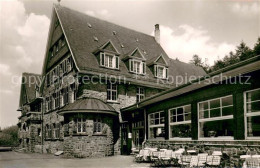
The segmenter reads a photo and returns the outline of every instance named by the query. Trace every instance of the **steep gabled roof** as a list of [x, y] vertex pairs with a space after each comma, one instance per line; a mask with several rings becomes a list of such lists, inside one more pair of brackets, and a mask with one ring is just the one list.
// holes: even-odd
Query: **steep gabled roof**
[[[117, 75], [124, 76], [127, 78], [134, 78], [134, 74], [129, 73], [129, 71], [126, 65], [122, 60], [127, 54], [132, 53], [134, 49], [138, 48], [140, 52], [148, 63], [158, 58], [158, 56], [163, 55], [165, 60], [167, 63], [171, 60], [159, 44], [156, 42], [154, 37], [149, 35], [102, 20], [87, 15], [70, 9], [59, 5], [54, 5], [54, 13], [57, 14], [63, 32], [65, 36], [70, 50], [76, 65], [76, 66], [80, 72], [91, 72], [102, 73], [110, 75]], [[117, 71], [100, 67], [95, 52], [100, 49], [100, 47], [107, 43], [109, 41], [120, 55], [120, 67]], [[169, 75], [174, 75], [178, 72], [191, 74], [198, 73], [197, 76], [205, 75], [205, 72], [199, 67], [191, 67], [193, 68], [182, 68], [175, 72], [169, 71]], [[146, 70], [146, 75], [142, 82], [156, 83], [156, 80], [152, 72], [148, 67]], [[186, 67], [192, 66], [193, 65], [182, 63]], [[193, 69], [197, 69], [194, 72]]]
[[23, 107], [21, 106], [23, 105], [30, 102], [36, 98], [36, 91], [35, 93], [36, 86], [39, 87], [40, 87], [41, 81], [41, 75], [37, 74], [29, 73], [24, 72], [22, 75], [22, 80], [20, 94], [19, 108]]

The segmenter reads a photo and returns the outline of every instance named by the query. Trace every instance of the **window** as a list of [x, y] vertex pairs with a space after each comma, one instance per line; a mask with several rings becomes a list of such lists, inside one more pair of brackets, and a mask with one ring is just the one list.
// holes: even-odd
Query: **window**
[[59, 50], [59, 46], [57, 42], [56, 47], [56, 54]]
[[72, 57], [68, 57], [70, 58], [67, 58], [67, 72], [70, 72], [72, 69], [73, 62], [72, 61]]
[[46, 110], [47, 112], [51, 110], [52, 108], [52, 104], [51, 97], [46, 97], [46, 104], [47, 108], [46, 106], [47, 109]]
[[100, 55], [100, 65], [107, 68], [115, 69], [119, 69], [119, 57], [112, 54], [101, 52]]
[[60, 105], [61, 107], [64, 106], [64, 98], [63, 89], [62, 89], [59, 94], [60, 94]]
[[190, 138], [191, 136], [191, 105], [186, 105], [184, 106], [178, 107], [170, 109], [169, 112], [170, 134], [170, 138]]
[[152, 138], [165, 137], [165, 133], [164, 124], [165, 121], [164, 112], [155, 112], [157, 113], [153, 113], [148, 115], [149, 123], [149, 138]]
[[232, 137], [233, 135], [233, 95], [223, 97], [205, 101], [198, 103], [199, 117], [199, 137], [221, 137], [223, 138], [228, 137]]
[[110, 101], [117, 101], [117, 84], [115, 84], [109, 83], [107, 86], [107, 100]]
[[62, 48], [66, 43], [66, 40], [64, 36], [63, 36], [61, 40], [61, 44]]
[[59, 92], [55, 92], [53, 95], [54, 101], [54, 109], [58, 108], [59, 106]]
[[76, 123], [77, 129], [77, 133], [86, 133], [86, 122], [85, 118], [82, 117], [84, 116], [79, 116], [81, 117], [77, 118]]
[[145, 62], [139, 61], [141, 60], [130, 59], [129, 62], [129, 66], [130, 72], [132, 72], [138, 74], [145, 74], [145, 69], [146, 67]]
[[168, 77], [168, 68], [164, 67], [166, 66], [155, 65], [154, 68], [155, 77], [163, 79], [167, 79]]
[[47, 124], [48, 132], [48, 138], [52, 138], [52, 130], [51, 126], [48, 126]]
[[69, 87], [67, 87], [63, 89], [63, 93], [64, 91], [63, 96], [64, 105], [69, 103]]
[[138, 86], [136, 93], [136, 98], [137, 102], [139, 102], [145, 98], [145, 93], [143, 92], [145, 92], [144, 89], [145, 88], [139, 87]]
[[102, 133], [102, 122], [100, 118], [95, 118], [94, 121], [94, 133]]
[[72, 91], [71, 94], [71, 103], [73, 103], [76, 99], [76, 84], [74, 83], [70, 85], [71, 91]]
[[245, 92], [244, 94], [245, 100], [245, 121], [246, 127], [245, 125], [246, 131], [246, 137], [249, 138], [254, 138], [254, 137], [259, 139], [260, 135], [260, 96], [260, 88], [257, 89]]

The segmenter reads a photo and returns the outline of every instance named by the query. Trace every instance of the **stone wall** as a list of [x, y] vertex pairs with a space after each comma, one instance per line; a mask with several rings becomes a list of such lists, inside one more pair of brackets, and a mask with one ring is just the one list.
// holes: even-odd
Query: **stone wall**
[[45, 141], [43, 147], [43, 153], [56, 153], [58, 151], [63, 151], [64, 149], [64, 142], [59, 140], [47, 140], [49, 141]]

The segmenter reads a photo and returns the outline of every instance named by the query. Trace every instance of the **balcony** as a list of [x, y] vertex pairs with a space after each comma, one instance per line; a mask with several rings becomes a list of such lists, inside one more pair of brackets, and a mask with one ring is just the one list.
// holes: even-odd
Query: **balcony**
[[41, 122], [42, 121], [42, 117], [40, 112], [29, 112], [27, 113], [28, 119], [27, 121], [34, 121]]

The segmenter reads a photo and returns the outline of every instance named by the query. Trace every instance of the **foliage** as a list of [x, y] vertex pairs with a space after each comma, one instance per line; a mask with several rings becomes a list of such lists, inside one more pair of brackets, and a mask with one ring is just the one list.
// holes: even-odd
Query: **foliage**
[[1, 133], [0, 131], [0, 146], [9, 146], [13, 147], [18, 145], [19, 144], [18, 135], [18, 128], [15, 124], [14, 126], [11, 126], [4, 129], [3, 128]]
[[195, 65], [201, 67], [208, 73], [215, 71], [216, 71], [225, 67], [239, 62], [250, 58], [255, 56], [260, 55], [260, 37], [258, 37], [258, 39], [253, 49], [251, 49], [242, 41], [237, 47], [234, 53], [232, 51], [222, 59], [215, 61], [213, 66], [209, 67], [206, 63], [203, 63], [201, 58], [197, 55], [194, 55], [192, 60], [190, 60], [190, 63]]

